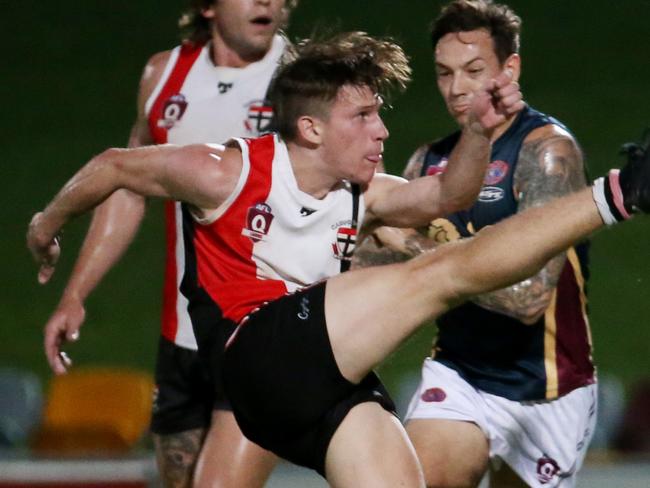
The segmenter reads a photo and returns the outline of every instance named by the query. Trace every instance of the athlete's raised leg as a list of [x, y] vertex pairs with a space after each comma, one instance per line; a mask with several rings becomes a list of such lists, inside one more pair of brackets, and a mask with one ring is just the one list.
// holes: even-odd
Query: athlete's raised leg
[[588, 188], [564, 198], [556, 200], [543, 207], [530, 209], [491, 227], [485, 228], [474, 238], [447, 244], [405, 263], [365, 269], [341, 275], [329, 280], [326, 292], [325, 309], [328, 331], [336, 361], [343, 375], [350, 381], [358, 381], [389, 354], [422, 323], [442, 313], [472, 296], [510, 285], [536, 273], [550, 258], [602, 226], [603, 222], [592, 196], [592, 190]]

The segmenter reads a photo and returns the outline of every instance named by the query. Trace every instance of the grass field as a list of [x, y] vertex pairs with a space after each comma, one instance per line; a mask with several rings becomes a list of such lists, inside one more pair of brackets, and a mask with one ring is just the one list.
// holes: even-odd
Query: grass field
[[[41, 351], [41, 330], [62, 289], [88, 222], [84, 218], [66, 228], [62, 263], [52, 283], [43, 289], [35, 283], [35, 269], [24, 246], [24, 233], [31, 214], [41, 208], [78, 166], [105, 147], [125, 144], [135, 105], [135, 93], [140, 71], [148, 55], [176, 44], [175, 20], [182, 2], [148, 0], [103, 2], [92, 0], [84, 2], [13, 2], [3, 16], [2, 28], [7, 44], [0, 97], [2, 101], [3, 195], [0, 216], [3, 231], [1, 267], [4, 284], [0, 301], [0, 364], [24, 367], [37, 372], [46, 382], [49, 374]], [[598, 174], [618, 162], [616, 153], [620, 143], [636, 136], [650, 122], [648, 20], [650, 16], [650, 1], [552, 0], [541, 2], [509, 1], [524, 18], [522, 89], [531, 105], [557, 116], [571, 127], [582, 144], [592, 174]], [[387, 145], [386, 159], [389, 170], [399, 173], [412, 148], [453, 128], [436, 94], [426, 29], [440, 2], [417, 0], [397, 2], [388, 0], [315, 2], [303, 0], [294, 14], [291, 35], [308, 36], [316, 26], [363, 30], [395, 36], [413, 59], [414, 81], [406, 94], [397, 98], [385, 117], [392, 136]], [[650, 219], [639, 219], [631, 224], [599, 234], [594, 241], [589, 292], [596, 360], [602, 370], [618, 375], [628, 385], [650, 372], [650, 291]], [[106, 279], [88, 302], [88, 317], [79, 342], [69, 353], [78, 364], [124, 364], [151, 370], [157, 334], [159, 299], [163, 254], [160, 202], [154, 202], [139, 237], [118, 267]], [[390, 389], [402, 375], [417, 368], [435, 331], [429, 326], [409, 341], [381, 370]]]

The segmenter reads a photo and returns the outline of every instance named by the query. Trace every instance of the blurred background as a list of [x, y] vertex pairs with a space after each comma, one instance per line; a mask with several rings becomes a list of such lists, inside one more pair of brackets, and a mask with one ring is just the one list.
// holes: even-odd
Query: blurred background
[[[108, 146], [124, 146], [135, 114], [136, 92], [141, 70], [150, 55], [178, 44], [176, 21], [185, 4], [182, 0], [101, 1], [97, 0], [46, 2], [26, 1], [6, 4], [0, 24], [5, 47], [0, 88], [3, 191], [0, 222], [3, 231], [1, 269], [4, 284], [0, 297], [0, 366], [30, 370], [47, 390], [51, 377], [42, 350], [42, 327], [58, 301], [89, 221], [83, 217], [66, 227], [61, 261], [52, 282], [44, 288], [36, 283], [36, 268], [24, 245], [25, 229], [33, 213], [42, 208], [81, 164]], [[537, 1], [509, 0], [510, 4], [523, 19], [521, 84], [526, 100], [534, 107], [559, 118], [571, 128], [583, 148], [591, 175], [598, 175], [621, 161], [617, 154], [620, 143], [640, 137], [642, 129], [650, 124], [650, 44], [648, 40], [649, 0], [555, 0]], [[424, 0], [301, 0], [291, 19], [289, 34], [292, 38], [307, 37], [315, 30], [360, 30], [397, 39], [411, 58], [415, 78], [405, 95], [396, 96], [384, 116], [391, 134], [384, 157], [389, 172], [400, 173], [413, 148], [455, 129], [436, 91], [428, 26], [443, 2]], [[598, 233], [593, 242], [589, 298], [595, 357], [601, 377], [611, 380], [613, 401], [626, 401], [644, 378], [650, 377], [650, 220], [638, 218], [630, 224]], [[87, 317], [79, 342], [67, 350], [76, 365], [117, 365], [152, 371], [157, 338], [163, 262], [162, 204], [154, 200], [136, 242], [87, 302]], [[410, 395], [422, 359], [427, 353], [436, 328], [431, 324], [424, 328], [381, 366], [380, 373], [391, 391], [399, 398]]]

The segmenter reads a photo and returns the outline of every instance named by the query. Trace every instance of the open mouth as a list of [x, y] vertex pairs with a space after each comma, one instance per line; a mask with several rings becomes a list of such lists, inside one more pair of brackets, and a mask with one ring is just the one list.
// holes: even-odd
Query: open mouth
[[265, 26], [269, 26], [272, 22], [272, 18], [267, 16], [260, 16], [253, 18], [250, 22], [256, 25]]

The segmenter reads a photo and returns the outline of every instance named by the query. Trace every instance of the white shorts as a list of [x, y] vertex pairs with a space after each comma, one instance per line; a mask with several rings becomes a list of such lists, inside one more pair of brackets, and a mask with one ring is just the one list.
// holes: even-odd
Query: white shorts
[[477, 390], [460, 377], [456, 371], [430, 359], [426, 359], [423, 365], [421, 382], [411, 401], [405, 419], [443, 419], [473, 422], [479, 426], [485, 434], [490, 443], [490, 459], [499, 463], [499, 459], [508, 464], [530, 487], [574, 487], [576, 475], [581, 466], [595, 428], [597, 405], [597, 384], [579, 388], [556, 400], [517, 402]]

